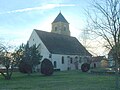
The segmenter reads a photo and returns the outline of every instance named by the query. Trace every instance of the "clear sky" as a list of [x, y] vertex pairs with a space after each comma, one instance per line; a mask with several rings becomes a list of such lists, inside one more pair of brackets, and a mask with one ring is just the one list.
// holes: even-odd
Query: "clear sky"
[[60, 11], [61, 11], [64, 16], [70, 24], [70, 29], [72, 33], [72, 36], [78, 36], [80, 29], [82, 29], [84, 24], [82, 23], [84, 23], [83, 18], [84, 10], [85, 6], [86, 8], [87, 0], [0, 0], [0, 39], [15, 43], [18, 45], [22, 43], [22, 42], [24, 43], [28, 40], [33, 29], [38, 29], [46, 31], [50, 31], [51, 29], [51, 24], [52, 22], [56, 17]]
[[85, 27], [86, 18], [85, 17], [85, 9], [88, 8], [90, 0], [0, 0], [0, 40], [3, 41], [4, 41], [13, 45], [19, 46], [22, 43], [26, 43], [30, 36], [33, 30], [33, 29], [37, 29], [45, 31], [51, 31], [51, 24], [56, 17], [59, 13], [61, 10], [61, 12], [66, 19], [70, 24], [70, 27], [71, 35], [81, 40], [81, 33], [82, 31]]

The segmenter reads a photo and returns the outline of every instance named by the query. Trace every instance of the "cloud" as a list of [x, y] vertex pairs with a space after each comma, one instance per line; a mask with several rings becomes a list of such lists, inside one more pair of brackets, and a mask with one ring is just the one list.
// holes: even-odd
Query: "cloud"
[[72, 4], [47, 4], [45, 5], [40, 6], [38, 7], [28, 8], [15, 10], [5, 12], [1, 13], [0, 14], [4, 14], [9, 13], [7, 14], [12, 13], [25, 12], [30, 11], [41, 10], [45, 10], [52, 9], [58, 7], [72, 7], [76, 5]]

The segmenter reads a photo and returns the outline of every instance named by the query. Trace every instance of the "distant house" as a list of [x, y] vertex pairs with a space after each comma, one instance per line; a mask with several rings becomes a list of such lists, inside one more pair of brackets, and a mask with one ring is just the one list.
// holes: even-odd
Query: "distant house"
[[28, 43], [29, 41], [29, 46], [31, 46], [35, 44], [38, 48], [39, 51], [43, 57], [42, 60], [44, 60], [46, 58], [50, 60], [53, 63], [54, 69], [61, 70], [59, 71], [70, 70], [81, 69], [81, 65], [86, 62], [88, 62], [91, 58], [92, 56], [85, 48], [75, 37], [71, 37], [70, 35], [69, 24], [62, 14], [60, 12], [59, 14], [53, 22], [52, 24], [52, 28], [51, 32], [47, 32], [39, 30], [34, 29], [30, 37]]
[[[106, 61], [104, 56], [98, 56], [96, 57], [92, 57], [91, 64], [91, 68], [96, 68], [103, 67], [101, 65], [107, 62], [108, 61]], [[103, 62], [103, 60], [104, 60], [104, 61]]]

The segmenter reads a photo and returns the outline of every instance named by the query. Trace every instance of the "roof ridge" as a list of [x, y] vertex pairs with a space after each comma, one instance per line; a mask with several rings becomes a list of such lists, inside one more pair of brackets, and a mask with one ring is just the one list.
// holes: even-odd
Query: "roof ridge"
[[48, 33], [52, 34], [57, 35], [68, 37], [76, 38], [77, 37], [65, 35], [52, 32], [44, 31], [36, 29], [33, 30], [38, 31]]

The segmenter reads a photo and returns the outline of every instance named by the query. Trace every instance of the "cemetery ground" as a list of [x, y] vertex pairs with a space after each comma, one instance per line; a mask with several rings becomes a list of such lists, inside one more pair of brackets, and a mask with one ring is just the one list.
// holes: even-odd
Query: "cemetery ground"
[[51, 76], [46, 76], [39, 74], [41, 73], [36, 73], [29, 75], [23, 74], [18, 72], [14, 72], [11, 80], [5, 80], [0, 74], [0, 90], [115, 90], [115, 77], [112, 73], [112, 75], [104, 74], [98, 74], [84, 73], [80, 71], [63, 71], [59, 72], [53, 72], [55, 73]]

